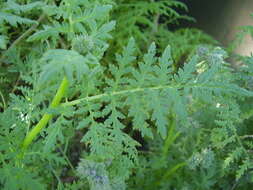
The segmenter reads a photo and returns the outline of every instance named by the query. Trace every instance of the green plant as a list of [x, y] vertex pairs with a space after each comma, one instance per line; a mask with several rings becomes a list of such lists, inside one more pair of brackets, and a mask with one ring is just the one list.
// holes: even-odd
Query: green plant
[[[13, 83], [13, 89], [1, 88], [0, 139], [0, 188], [10, 190], [27, 189], [93, 189], [115, 190], [123, 189], [214, 189], [249, 188], [252, 164], [250, 128], [247, 127], [252, 115], [251, 108], [245, 106], [245, 101], [252, 99], [253, 94], [249, 83], [252, 73], [251, 58], [244, 58], [245, 67], [239, 71], [233, 70], [225, 60], [227, 54], [223, 49], [212, 47], [213, 39], [197, 30], [184, 29], [173, 32], [167, 30], [167, 22], [162, 22], [163, 18], [174, 20], [189, 17], [182, 16], [173, 10], [172, 6], [186, 7], [177, 1], [118, 1], [106, 0], [14, 1], [0, 1], [0, 33], [1, 63], [4, 79], [0, 81], [4, 84]], [[125, 12], [129, 13], [129, 30], [121, 31]], [[183, 65], [177, 65], [181, 60], [188, 60]], [[197, 46], [202, 42], [206, 42], [209, 46]], [[156, 28], [156, 34], [152, 35], [152, 28]], [[138, 12], [138, 17], [130, 16]], [[15, 72], [14, 80], [10, 75]], [[161, 16], [161, 23], [156, 19]], [[147, 33], [140, 33], [144, 28]], [[173, 45], [178, 49], [173, 52]], [[146, 41], [142, 43], [144, 37]]]
[[112, 18], [117, 20], [117, 26], [113, 32], [113, 37], [106, 59], [109, 59], [120, 49], [128, 43], [129, 36], [134, 36], [136, 41], [139, 55], [143, 54], [149, 46], [151, 42], [155, 42], [159, 48], [158, 49], [158, 53], [162, 53], [162, 51], [169, 44], [173, 46], [172, 50], [172, 56], [175, 63], [175, 67], [179, 67], [180, 64], [185, 61], [188, 56], [194, 52], [199, 44], [217, 45], [218, 43], [212, 38], [198, 29], [190, 28], [186, 28], [176, 29], [178, 24], [182, 19], [191, 22], [195, 19], [184, 14], [183, 13], [188, 11], [186, 5], [177, 0], [141, 0], [137, 1], [119, 0], [113, 10]]

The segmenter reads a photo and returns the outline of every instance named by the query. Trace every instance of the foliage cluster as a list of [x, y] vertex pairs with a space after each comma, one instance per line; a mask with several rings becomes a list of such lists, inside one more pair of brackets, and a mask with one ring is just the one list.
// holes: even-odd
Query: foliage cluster
[[156, 189], [204, 189], [250, 189], [253, 179], [252, 132], [251, 125], [253, 113], [251, 106], [253, 91], [252, 80], [253, 74], [252, 57], [241, 57], [242, 67], [235, 70], [226, 62], [227, 54], [222, 48], [212, 46], [218, 43], [207, 35], [196, 29], [186, 29], [172, 30], [181, 19], [193, 19], [180, 13], [188, 8], [181, 2], [174, 0], [138, 0], [134, 1], [126, 0], [44, 0], [9, 0], [0, 2], [0, 110], [0, 188], [8, 190], [56, 189], [79, 190], [89, 189], [93, 190]]

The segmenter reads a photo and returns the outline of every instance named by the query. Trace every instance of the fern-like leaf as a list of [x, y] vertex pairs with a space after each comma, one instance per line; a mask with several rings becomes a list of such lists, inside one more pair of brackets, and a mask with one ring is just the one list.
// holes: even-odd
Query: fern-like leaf
[[42, 84], [47, 81], [51, 79], [51, 78], [60, 74], [63, 76], [66, 75], [69, 81], [73, 82], [74, 75], [76, 76], [79, 81], [85, 73], [88, 73], [89, 69], [88, 65], [86, 65], [90, 62], [83, 56], [76, 52], [72, 50], [69, 50], [57, 49], [55, 50], [50, 50], [46, 53], [44, 55], [41, 60], [42, 62], [49, 63], [42, 67], [42, 73], [40, 79], [40, 83]]

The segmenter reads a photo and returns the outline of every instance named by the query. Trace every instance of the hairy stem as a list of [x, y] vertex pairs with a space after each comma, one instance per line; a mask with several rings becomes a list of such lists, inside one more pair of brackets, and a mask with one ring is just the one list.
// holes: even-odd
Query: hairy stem
[[[47, 124], [51, 119], [53, 115], [51, 114], [46, 114], [48, 113], [44, 114], [40, 121], [37, 124], [27, 135], [24, 140], [23, 143], [22, 147], [25, 149], [30, 145], [33, 140], [34, 139], [35, 139], [37, 135]], [[68, 86], [68, 81], [66, 77], [64, 77], [58, 89], [56, 94], [53, 99], [52, 104], [51, 102], [50, 108], [56, 108], [60, 103], [60, 102], [66, 91]]]
[[[26, 31], [20, 36], [11, 44], [7, 50], [7, 51], [11, 49], [17, 45], [17, 44], [27, 37], [38, 27], [40, 23], [46, 16], [46, 14], [42, 14], [38, 19], [35, 24], [34, 24]], [[1, 55], [3, 56], [0, 59], [1, 62], [2, 59], [2, 62], [5, 57], [5, 55]], [[0, 62], [0, 67], [2, 63]]]
[[169, 129], [167, 137], [165, 141], [164, 140], [164, 144], [162, 150], [162, 159], [166, 159], [167, 155], [168, 157], [168, 152], [170, 147], [175, 140], [177, 139], [180, 134], [180, 132], [176, 132], [175, 130], [176, 126], [176, 119], [174, 118], [177, 118], [173, 115], [170, 119], [170, 126], [169, 124], [170, 129]]
[[140, 88], [138, 88], [126, 90], [117, 91], [109, 93], [103, 93], [98, 95], [90, 96], [83, 98], [82, 98], [68, 102], [61, 104], [61, 106], [71, 106], [79, 104], [85, 101], [90, 101], [94, 100], [99, 99], [110, 96], [114, 96], [119, 95], [133, 93], [142, 92], [146, 90], [159, 90], [169, 88], [174, 88], [171, 86], [158, 86], [154, 87]]
[[17, 44], [28, 36], [38, 27], [40, 23], [46, 16], [45, 14], [42, 14], [38, 19], [36, 24], [33, 25], [26, 31], [17, 39], [14, 41], [8, 49], [10, 49], [17, 45]]
[[6, 103], [4, 96], [0, 90], [0, 96], [2, 100], [3, 104], [3, 110], [5, 110], [7, 106]]
[[113, 96], [123, 95], [125, 94], [143, 92], [149, 90], [154, 90], [173, 89], [189, 88], [193, 88], [218, 89], [224, 89], [224, 87], [223, 86], [211, 85], [207, 86], [206, 84], [193, 84], [189, 85], [174, 85], [176, 86], [168, 85], [162, 85], [151, 87], [138, 88], [125, 90], [110, 92], [112, 93], [104, 93], [96, 95], [90, 96], [89, 96], [68, 102], [62, 104], [60, 105], [64, 107], [67, 106], [72, 106], [77, 105], [83, 102], [87, 101], [91, 101], [104, 98], [106, 97]]

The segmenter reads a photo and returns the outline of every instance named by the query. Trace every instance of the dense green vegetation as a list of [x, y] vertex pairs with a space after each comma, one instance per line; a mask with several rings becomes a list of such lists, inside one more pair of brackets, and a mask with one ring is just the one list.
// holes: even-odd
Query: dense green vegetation
[[[184, 4], [176, 0], [25, 0], [0, 0], [0, 181], [0, 189], [9, 190], [57, 189], [76, 190], [169, 190], [218, 190], [251, 189], [253, 181], [252, 163], [253, 139], [252, 131], [253, 110], [251, 105], [253, 98], [253, 58], [238, 56], [241, 67], [234, 68], [226, 61], [230, 55], [220, 47], [215, 47], [220, 44], [200, 30], [188, 28], [176, 30], [170, 30], [183, 19], [190, 21], [195, 20], [183, 13], [188, 11]], [[245, 33], [252, 33], [252, 28], [247, 26], [233, 46], [233, 48]]]

